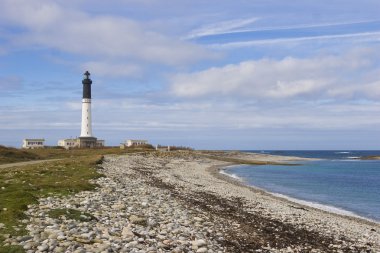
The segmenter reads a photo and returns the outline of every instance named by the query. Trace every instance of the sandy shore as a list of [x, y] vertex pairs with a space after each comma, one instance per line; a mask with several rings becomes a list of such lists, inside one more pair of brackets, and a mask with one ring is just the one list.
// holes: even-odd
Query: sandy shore
[[[121, 156], [107, 156], [100, 171], [106, 176], [95, 181], [100, 187], [94, 192], [82, 192], [71, 197], [41, 199], [39, 205], [30, 206], [28, 213], [31, 217], [28, 227], [31, 236], [8, 241], [12, 244], [19, 243], [29, 252], [199, 252], [380, 252], [380, 225], [361, 219], [334, 214], [298, 204], [279, 198], [260, 190], [245, 186], [239, 182], [219, 173], [219, 169], [237, 160], [247, 163], [282, 163], [303, 160], [298, 158], [231, 152], [159, 152]], [[68, 208], [78, 210], [84, 213], [84, 220], [73, 220], [66, 217], [54, 218], [48, 216], [49, 211], [58, 208]]]

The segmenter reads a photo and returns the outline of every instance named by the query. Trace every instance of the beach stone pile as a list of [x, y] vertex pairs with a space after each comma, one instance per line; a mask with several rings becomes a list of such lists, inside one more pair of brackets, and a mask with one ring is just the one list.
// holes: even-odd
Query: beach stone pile
[[[208, 218], [193, 210], [188, 210], [182, 206], [171, 196], [170, 192], [147, 185], [142, 177], [136, 176], [133, 171], [128, 169], [128, 164], [122, 167], [118, 167], [108, 164], [107, 169], [101, 169], [107, 177], [98, 178], [95, 182], [100, 187], [94, 192], [81, 192], [70, 197], [60, 198], [49, 197], [40, 200], [38, 205], [30, 205], [27, 213], [31, 218], [28, 227], [29, 235], [15, 238], [11, 238], [6, 241], [10, 244], [15, 245], [19, 244], [28, 252], [73, 252], [77, 253], [92, 252], [200, 252], [223, 252], [222, 246], [215, 240], [211, 239], [208, 235], [213, 234], [222, 237], [222, 235], [214, 232]], [[63, 215], [57, 218], [49, 218], [49, 212], [56, 209], [79, 210], [83, 214], [77, 219], [70, 219]]]
[[[192, 153], [176, 154], [167, 153], [138, 154], [125, 156], [107, 156], [102, 166], [97, 169], [105, 176], [93, 181], [99, 186], [95, 191], [86, 191], [65, 197], [50, 197], [39, 200], [39, 204], [28, 206], [27, 214], [30, 218], [27, 225], [28, 235], [5, 240], [8, 245], [21, 245], [27, 253], [38, 252], [172, 252], [198, 253], [207, 252], [278, 252], [282, 253], [305, 252], [379, 252], [379, 228], [365, 225], [354, 227], [359, 223], [347, 220], [334, 215], [330, 216], [308, 209], [301, 208], [292, 203], [282, 202], [269, 196], [217, 178], [206, 171], [210, 166], [225, 165], [223, 162], [206, 159]], [[294, 243], [287, 241], [281, 245], [275, 246], [276, 238], [283, 236], [271, 219], [280, 221], [280, 226], [289, 224], [307, 233], [321, 234], [316, 240], [332, 239], [330, 244], [324, 241], [316, 244], [307, 242]], [[252, 225], [260, 223], [261, 219], [269, 221], [268, 226], [254, 228]], [[68, 210], [57, 217], [51, 214], [57, 210]], [[69, 214], [73, 210], [80, 214], [73, 217]], [[224, 200], [220, 206], [213, 201]], [[228, 204], [222, 204], [226, 201], [233, 201]], [[286, 235], [294, 231], [289, 229]], [[258, 216], [250, 216], [251, 212]], [[244, 218], [236, 219], [240, 215]], [[244, 234], [245, 229], [250, 232]], [[219, 215], [224, 212], [228, 215]]]

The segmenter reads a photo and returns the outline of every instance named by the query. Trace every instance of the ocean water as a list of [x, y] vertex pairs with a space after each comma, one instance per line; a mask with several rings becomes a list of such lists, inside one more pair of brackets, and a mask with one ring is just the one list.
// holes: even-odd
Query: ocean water
[[245, 183], [294, 200], [306, 204], [319, 208], [348, 215], [356, 215], [380, 222], [380, 160], [358, 160], [357, 157], [372, 155], [380, 155], [380, 151], [244, 151], [251, 152], [262, 153], [324, 159], [317, 161], [298, 162], [298, 166], [279, 166], [273, 165], [257, 166], [245, 165], [228, 167], [224, 172], [236, 178], [242, 179]]

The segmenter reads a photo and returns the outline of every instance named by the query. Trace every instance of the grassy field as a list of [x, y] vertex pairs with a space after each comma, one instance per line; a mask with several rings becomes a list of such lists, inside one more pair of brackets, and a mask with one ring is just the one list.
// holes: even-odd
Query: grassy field
[[0, 165], [10, 163], [30, 161], [37, 160], [54, 159], [65, 158], [69, 158], [92, 155], [118, 154], [122, 154], [130, 152], [143, 151], [142, 149], [128, 149], [122, 150], [118, 147], [95, 149], [76, 149], [68, 150], [57, 148], [33, 149], [28, 150], [20, 149], [5, 147], [0, 145]]
[[[13, 162], [33, 160], [63, 158], [59, 161], [42, 162], [38, 164], [8, 168], [9, 169], [0, 169], [0, 223], [6, 225], [0, 231], [0, 253], [7, 252], [25, 252], [20, 246], [4, 246], [4, 239], [9, 236], [18, 236], [26, 234], [25, 226], [28, 218], [24, 213], [28, 205], [36, 203], [40, 197], [53, 196], [63, 196], [85, 190], [93, 190], [97, 186], [89, 183], [89, 179], [95, 179], [102, 176], [96, 170], [96, 165], [100, 162], [103, 155], [110, 154], [124, 154], [139, 151], [141, 150], [121, 150], [118, 148], [109, 148], [105, 149], [84, 149], [72, 150], [50, 149], [29, 150], [25, 152], [21, 150], [16, 150], [17, 155], [14, 157]], [[57, 215], [61, 212], [67, 212], [71, 215], [77, 215], [73, 210], [58, 210], [51, 215]]]
[[28, 161], [41, 159], [40, 156], [34, 153], [23, 150], [12, 148], [5, 147], [0, 145], [0, 164], [2, 164], [18, 162]]

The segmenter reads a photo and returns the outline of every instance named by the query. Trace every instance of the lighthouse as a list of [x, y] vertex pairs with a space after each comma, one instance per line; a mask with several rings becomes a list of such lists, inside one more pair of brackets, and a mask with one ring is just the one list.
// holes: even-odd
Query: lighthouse
[[87, 70], [84, 74], [84, 77], [82, 81], [83, 87], [82, 110], [81, 133], [79, 139], [79, 148], [87, 148], [100, 147], [104, 145], [104, 141], [100, 140], [93, 136], [92, 130], [92, 126], [91, 103], [91, 89], [92, 81], [90, 78], [90, 74]]
[[83, 86], [82, 107], [81, 132], [80, 137], [73, 139], [72, 138], [68, 139], [62, 139], [58, 141], [58, 146], [62, 147], [66, 149], [79, 148], [96, 148], [94, 147], [100, 148], [105, 146], [105, 140], [99, 140], [93, 136], [92, 129], [91, 101], [91, 89], [92, 81], [90, 78], [90, 72], [86, 71], [83, 78], [82, 82]]
[[93, 137], [92, 134], [92, 130], [91, 109], [91, 87], [92, 81], [90, 78], [90, 74], [87, 70], [84, 74], [84, 77], [82, 81], [83, 87], [82, 109], [82, 115], [81, 132], [80, 137]]

